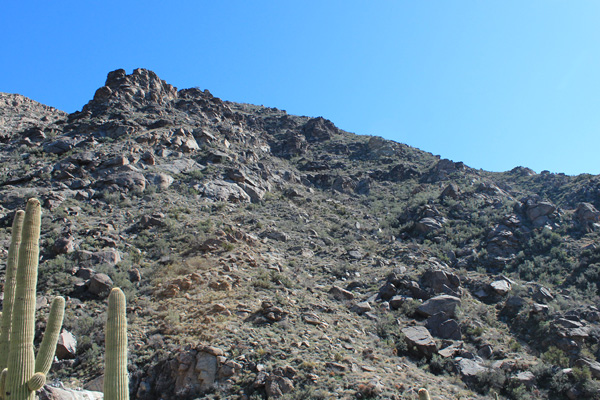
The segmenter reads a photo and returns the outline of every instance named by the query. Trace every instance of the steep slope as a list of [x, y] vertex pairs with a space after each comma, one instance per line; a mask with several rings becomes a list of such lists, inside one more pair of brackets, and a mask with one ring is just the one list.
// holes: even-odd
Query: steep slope
[[[491, 389], [509, 398], [593, 398], [598, 395], [600, 312], [596, 309], [600, 268], [598, 177], [539, 174], [521, 167], [505, 173], [484, 172], [393, 141], [343, 132], [327, 119], [294, 116], [277, 109], [223, 101], [204, 90], [174, 88], [150, 71], [137, 68], [132, 74], [114, 70], [82, 111], [67, 115], [41, 105], [16, 112], [2, 110], [5, 122], [27, 117], [31, 123], [4, 122], [0, 147], [0, 215], [0, 240], [7, 246], [12, 215], [32, 195], [44, 200], [43, 253], [39, 293], [68, 295], [66, 329], [77, 337], [77, 350], [63, 356], [53, 370], [67, 386], [94, 385], [94, 378], [101, 376], [105, 296], [112, 285], [123, 288], [129, 300], [131, 393], [136, 398], [285, 398], [289, 399], [352, 398], [416, 398], [416, 389], [427, 385], [435, 398], [485, 398]], [[41, 110], [49, 111], [47, 119], [39, 123]], [[33, 129], [45, 135], [30, 135]]]

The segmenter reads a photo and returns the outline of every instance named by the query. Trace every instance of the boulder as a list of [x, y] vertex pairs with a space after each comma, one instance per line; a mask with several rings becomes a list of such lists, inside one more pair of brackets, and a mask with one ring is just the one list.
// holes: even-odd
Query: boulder
[[372, 310], [372, 308], [368, 301], [363, 301], [365, 302], [360, 302], [356, 304], [351, 308], [352, 310], [360, 315], [364, 314]]
[[433, 315], [427, 319], [426, 326], [433, 335], [445, 339], [460, 340], [462, 339], [462, 335], [460, 326], [456, 320], [449, 318], [445, 312], [440, 312]]
[[389, 305], [392, 310], [396, 310], [402, 307], [403, 304], [408, 301], [412, 299], [412, 298], [407, 296], [401, 295], [397, 295], [392, 297], [389, 301]]
[[174, 178], [168, 174], [164, 173], [157, 173], [149, 176], [149, 181], [155, 186], [162, 190], [168, 189], [174, 181]]
[[113, 286], [113, 282], [109, 276], [103, 273], [98, 273], [91, 277], [87, 284], [87, 288], [88, 292], [94, 295], [99, 296], [103, 296], [108, 295]]
[[46, 385], [38, 392], [39, 400], [100, 400], [104, 398], [103, 393], [99, 392], [92, 391], [86, 390], [79, 390], [62, 388], [58, 388]]
[[588, 230], [593, 229], [594, 225], [600, 221], [600, 212], [590, 203], [582, 202], [584, 203], [579, 203], [575, 212], [575, 218], [578, 223]]
[[55, 355], [59, 360], [70, 359], [75, 359], [77, 352], [77, 341], [74, 335], [68, 331], [63, 329], [59, 336]]
[[463, 379], [467, 380], [472, 379], [477, 379], [478, 375], [489, 371], [490, 369], [481, 365], [477, 362], [471, 359], [461, 357], [457, 357], [457, 368]]
[[460, 295], [460, 279], [457, 275], [447, 271], [430, 269], [424, 272], [421, 278], [421, 286], [424, 287], [429, 288], [436, 294], [444, 293], [456, 296]]
[[220, 201], [236, 203], [251, 203], [251, 197], [240, 187], [236, 183], [223, 181], [218, 179], [203, 184], [199, 187], [199, 191], [202, 195], [202, 196], [215, 201]]
[[268, 238], [274, 240], [282, 242], [287, 242], [289, 239], [289, 235], [283, 232], [277, 230], [271, 229], [269, 230], [263, 231], [259, 236], [264, 238]]
[[292, 380], [286, 377], [278, 376], [270, 374], [267, 378], [265, 382], [265, 390], [267, 394], [268, 398], [279, 398], [288, 393], [292, 391], [294, 387]]
[[393, 142], [377, 136], [372, 136], [367, 143], [367, 149], [369, 156], [373, 158], [386, 157], [391, 157], [397, 154], [393, 146]]
[[95, 252], [85, 250], [81, 250], [77, 252], [77, 257], [81, 266], [93, 268], [94, 266], [103, 265], [107, 266], [112, 267], [116, 265], [121, 261], [121, 257], [119, 251], [114, 249], [108, 249]]
[[442, 312], [446, 313], [449, 317], [454, 317], [456, 314], [456, 309], [460, 306], [461, 302], [460, 298], [454, 296], [446, 295], [440, 295], [430, 299], [426, 301], [417, 308], [417, 312], [429, 317], [435, 314]]
[[413, 326], [404, 328], [400, 331], [405, 335], [405, 340], [408, 347], [417, 353], [422, 356], [430, 357], [437, 352], [437, 347], [435, 342], [429, 331], [424, 326]]
[[532, 372], [528, 371], [521, 371], [519, 372], [511, 378], [516, 384], [517, 386], [522, 385], [526, 387], [527, 388], [531, 388], [535, 385], [536, 379], [535, 375]]
[[397, 290], [396, 286], [392, 283], [391, 282], [387, 282], [380, 288], [378, 294], [378, 298], [385, 301], [388, 301], [393, 298], [397, 294]]
[[442, 228], [442, 223], [436, 219], [428, 217], [420, 219], [418, 222], [415, 223], [415, 228], [417, 232], [424, 233], [428, 233]]
[[442, 192], [440, 196], [443, 199], [450, 198], [454, 199], [458, 199], [460, 195], [460, 191], [459, 187], [455, 184], [454, 183], [450, 183]]
[[70, 236], [61, 237], [57, 239], [54, 243], [52, 247], [53, 252], [57, 255], [62, 254], [66, 254], [71, 253], [75, 251], [75, 242], [73, 237], [69, 235]]
[[337, 300], [341, 301], [346, 300], [350, 300], [354, 299], [354, 297], [353, 293], [349, 291], [337, 286], [333, 286], [329, 291], [329, 294], [333, 295], [333, 297]]
[[497, 280], [490, 283], [490, 288], [497, 294], [501, 296], [503, 296], [509, 293], [511, 289], [511, 285], [508, 281], [501, 279], [502, 280]]
[[329, 140], [336, 134], [338, 130], [332, 122], [322, 117], [317, 117], [309, 120], [302, 128], [302, 132], [308, 142], [313, 142]]

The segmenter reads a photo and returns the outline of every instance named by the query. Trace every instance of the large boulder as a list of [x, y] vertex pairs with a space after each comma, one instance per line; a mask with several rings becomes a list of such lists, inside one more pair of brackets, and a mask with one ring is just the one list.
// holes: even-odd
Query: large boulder
[[251, 203], [251, 197], [239, 186], [235, 183], [217, 179], [203, 184], [199, 189], [200, 193], [205, 197], [215, 201], [220, 201], [236, 203]]
[[113, 286], [113, 282], [111, 278], [107, 275], [103, 273], [99, 273], [94, 275], [93, 275], [87, 283], [87, 288], [88, 292], [96, 296], [103, 296], [108, 295]]
[[579, 224], [588, 230], [592, 230], [597, 227], [600, 220], [600, 212], [590, 203], [582, 202], [584, 203], [579, 203], [575, 212], [575, 218]]
[[424, 272], [421, 278], [421, 286], [431, 289], [436, 294], [444, 293], [456, 296], [460, 294], [460, 279], [457, 275], [447, 271], [430, 269]]
[[451, 318], [456, 316], [456, 309], [460, 306], [461, 302], [460, 298], [454, 296], [448, 295], [440, 295], [430, 299], [426, 301], [417, 308], [417, 312], [426, 316], [431, 316], [438, 313], [443, 312], [447, 314]]
[[426, 323], [426, 326], [432, 334], [440, 338], [447, 339], [458, 340], [462, 340], [462, 335], [460, 326], [456, 320], [449, 318], [447, 314], [443, 312], [440, 312], [429, 317]]
[[81, 267], [88, 267], [92, 268], [99, 265], [104, 265], [112, 267], [118, 264], [121, 260], [121, 256], [118, 250], [112, 249], [108, 249], [95, 252], [84, 250], [78, 251], [77, 256], [79, 262]]
[[77, 341], [74, 335], [67, 330], [63, 330], [59, 336], [56, 350], [55, 355], [59, 360], [68, 359], [75, 359], [77, 352]]
[[424, 217], [426, 218], [422, 218], [415, 223], [415, 231], [422, 233], [427, 233], [438, 230], [442, 228], [442, 222], [434, 218], [428, 217]]
[[405, 341], [410, 350], [411, 350], [422, 356], [430, 357], [437, 352], [437, 347], [435, 342], [429, 331], [424, 326], [413, 326], [404, 328], [401, 330], [405, 337]]
[[86, 390], [79, 390], [62, 388], [58, 388], [46, 385], [38, 392], [39, 400], [102, 400], [104, 397], [103, 393], [99, 392], [92, 391]]

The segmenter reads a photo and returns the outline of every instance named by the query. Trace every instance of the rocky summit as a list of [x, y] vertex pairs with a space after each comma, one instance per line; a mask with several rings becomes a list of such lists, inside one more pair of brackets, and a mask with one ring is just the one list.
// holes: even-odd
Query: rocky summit
[[136, 399], [417, 399], [418, 388], [427, 387], [433, 399], [517, 399], [600, 399], [600, 176], [538, 173], [522, 166], [503, 173], [486, 172], [390, 140], [344, 132], [327, 119], [290, 115], [281, 109], [224, 101], [199, 88], [177, 90], [149, 70], [113, 71], [80, 112], [68, 114], [18, 95], [0, 93], [0, 283], [3, 279], [13, 217], [31, 196], [41, 200], [43, 208], [38, 297], [38, 332], [43, 332], [50, 298], [58, 294], [67, 297], [66, 316], [53, 367], [40, 398], [101, 398], [107, 297], [111, 288], [120, 287], [127, 296], [130, 396]]

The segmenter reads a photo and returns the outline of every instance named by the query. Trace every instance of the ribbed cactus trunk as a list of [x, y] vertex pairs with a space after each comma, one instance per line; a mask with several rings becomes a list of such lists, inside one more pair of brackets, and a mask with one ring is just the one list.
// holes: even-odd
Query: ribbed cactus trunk
[[[3, 341], [5, 332], [8, 332], [8, 355], [5, 368], [0, 378], [0, 400], [35, 400], [35, 391], [39, 390], [46, 382], [46, 376], [51, 366], [64, 316], [65, 299], [59, 296], [53, 300], [45, 334], [36, 360], [33, 348], [34, 343], [35, 325], [36, 292], [39, 254], [39, 243], [41, 219], [41, 207], [38, 200], [30, 199], [27, 204], [26, 212], [17, 212], [13, 228], [7, 275], [8, 288], [5, 292], [5, 300], [7, 320], [2, 319]], [[9, 279], [9, 273], [14, 273], [12, 262], [16, 262], [16, 276], [14, 286]]]
[[40, 202], [36, 199], [30, 199], [27, 204], [23, 226], [21, 243], [19, 248], [16, 289], [11, 322], [9, 354], [8, 361], [8, 371], [5, 386], [5, 400], [34, 400], [35, 393], [28, 388], [28, 381], [34, 374], [35, 359], [33, 345], [35, 330], [35, 318], [36, 292], [39, 252], [39, 243], [41, 219], [41, 209]]
[[[8, 253], [7, 265], [5, 278], [4, 293], [3, 310], [0, 328], [0, 372], [4, 370], [7, 366], [9, 350], [10, 331], [11, 325], [11, 319], [14, 301], [16, 286], [16, 280], [18, 257], [19, 249], [21, 241], [22, 230], [25, 212], [21, 210], [17, 211], [13, 221], [11, 241]], [[0, 399], [4, 395], [0, 393]]]
[[109, 296], [108, 305], [108, 312], [105, 336], [105, 365], [104, 388], [104, 400], [129, 400], [129, 391], [127, 365], [127, 331], [126, 308], [126, 301], [124, 293], [119, 288], [113, 288]]

